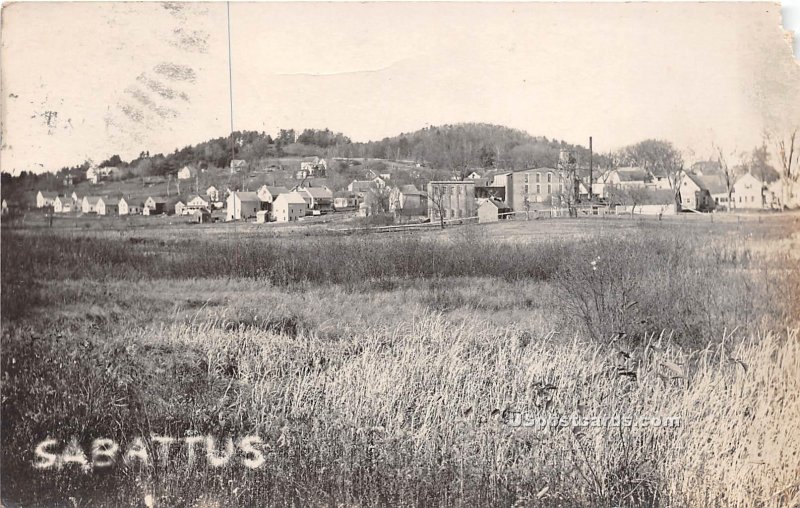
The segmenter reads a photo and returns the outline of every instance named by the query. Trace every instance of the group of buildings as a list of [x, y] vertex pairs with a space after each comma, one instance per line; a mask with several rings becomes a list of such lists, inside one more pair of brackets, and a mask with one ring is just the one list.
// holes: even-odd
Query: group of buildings
[[633, 212], [647, 214], [668, 215], [687, 210], [702, 212], [722, 210], [752, 210], [782, 208], [780, 182], [765, 183], [750, 172], [739, 176], [727, 184], [722, 175], [716, 173], [682, 172], [671, 181], [667, 176], [653, 174], [641, 168], [627, 167], [602, 172], [594, 179], [582, 170], [568, 172], [548, 166], [511, 172], [500, 172], [484, 178], [474, 171], [463, 180], [429, 182], [427, 190], [428, 215], [431, 221], [478, 218], [480, 222], [500, 220], [521, 213], [558, 213], [570, 207], [584, 209], [586, 214], [599, 215], [610, 212]]

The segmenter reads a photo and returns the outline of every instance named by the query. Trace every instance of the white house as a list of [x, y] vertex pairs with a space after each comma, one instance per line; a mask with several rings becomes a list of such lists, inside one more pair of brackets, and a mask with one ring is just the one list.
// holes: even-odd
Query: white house
[[97, 201], [96, 211], [98, 215], [118, 215], [119, 207], [119, 199], [115, 198], [107, 197], [102, 197]]
[[186, 204], [179, 200], [175, 203], [174, 208], [174, 212], [176, 216], [186, 215], [189, 213], [189, 209], [187, 208]]
[[98, 169], [95, 167], [91, 167], [87, 169], [86, 174], [86, 180], [87, 180], [93, 184], [97, 184], [98, 183], [99, 173]]
[[475, 171], [473, 171], [466, 176], [467, 179], [476, 180], [481, 178], [481, 175]]
[[762, 209], [764, 206], [764, 184], [757, 178], [750, 173], [747, 173], [736, 180], [733, 186], [733, 207], [739, 209]]
[[204, 199], [201, 195], [194, 195], [187, 201], [186, 206], [189, 211], [192, 211], [202, 209], [209, 209], [210, 204], [208, 200]]
[[306, 202], [309, 209], [323, 211], [333, 211], [333, 193], [327, 186], [322, 186], [318, 187], [309, 187], [297, 188], [296, 190]]
[[147, 198], [144, 204], [143, 215], [155, 215], [162, 214], [166, 212], [166, 199], [161, 197], [151, 196]]
[[308, 208], [306, 202], [298, 192], [295, 191], [283, 194], [280, 194], [273, 203], [273, 216], [277, 222], [286, 222], [298, 220], [299, 218], [304, 217]]
[[50, 207], [54, 206], [54, 202], [59, 195], [55, 192], [38, 191], [36, 199], [36, 204], [37, 208]]
[[197, 174], [197, 170], [194, 166], [186, 165], [178, 171], [177, 176], [178, 180], [188, 180], [195, 177]]
[[119, 200], [118, 211], [119, 209], [119, 215], [129, 215], [142, 214], [142, 209], [141, 202], [134, 198], [128, 197], [126, 198], [124, 197]]
[[492, 198], [484, 200], [478, 207], [478, 223], [485, 223], [496, 222], [500, 219], [508, 218], [513, 210], [505, 202]]
[[247, 169], [247, 161], [243, 160], [232, 159], [230, 165], [230, 171], [232, 174]]
[[324, 175], [327, 170], [327, 163], [324, 158], [316, 157], [311, 157], [305, 158], [301, 161], [300, 166], [300, 171], [304, 173], [306, 176], [311, 175]]
[[226, 204], [227, 206], [226, 220], [228, 221], [255, 218], [258, 211], [262, 210], [262, 203], [256, 192], [248, 192], [234, 191], [228, 196]]
[[266, 185], [264, 185], [258, 189], [257, 193], [259, 197], [263, 202], [271, 203], [281, 194], [285, 194], [290, 192], [286, 187], [280, 186], [273, 186], [269, 187]]
[[219, 192], [217, 188], [212, 185], [213, 186], [209, 186], [206, 190], [206, 196], [213, 202], [215, 202], [219, 200]]
[[68, 213], [72, 211], [74, 204], [72, 198], [63, 196], [57, 196], [53, 203], [53, 209], [55, 213]]
[[97, 208], [100, 198], [96, 196], [85, 196], [81, 204], [81, 210], [83, 214], [92, 213], [97, 213]]

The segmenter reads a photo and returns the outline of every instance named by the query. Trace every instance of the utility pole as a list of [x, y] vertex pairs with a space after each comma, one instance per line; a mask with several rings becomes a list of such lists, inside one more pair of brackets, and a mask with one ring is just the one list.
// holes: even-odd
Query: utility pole
[[589, 181], [588, 196], [590, 203], [593, 198], [593, 145], [593, 140], [591, 135], [589, 138], [589, 148], [590, 152], [589, 169]]

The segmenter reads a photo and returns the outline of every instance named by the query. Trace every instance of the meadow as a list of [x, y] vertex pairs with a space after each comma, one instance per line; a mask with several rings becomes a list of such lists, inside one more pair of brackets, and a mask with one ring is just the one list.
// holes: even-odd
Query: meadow
[[[454, 227], [417, 233], [333, 235], [325, 227], [275, 234], [248, 225], [233, 239], [215, 225], [169, 236], [167, 228], [103, 231], [85, 228], [2, 227], [2, 502], [10, 506], [738, 506], [796, 506], [800, 501], [800, 239], [796, 215], [780, 214], [755, 220], [655, 221], [571, 219]], [[92, 466], [92, 442], [101, 437], [137, 452], [131, 460]], [[583, 425], [574, 421], [619, 415], [663, 421], [677, 416], [677, 425]], [[240, 452], [241, 436], [259, 436], [261, 464], [250, 468]], [[520, 425], [519, 415], [571, 417], [566, 425]], [[48, 438], [56, 441], [47, 449], [64, 463], [42, 468], [35, 447]], [[152, 436], [170, 436], [178, 441], [165, 453]], [[192, 460], [186, 438], [200, 442]], [[237, 447], [224, 450], [229, 436]]]

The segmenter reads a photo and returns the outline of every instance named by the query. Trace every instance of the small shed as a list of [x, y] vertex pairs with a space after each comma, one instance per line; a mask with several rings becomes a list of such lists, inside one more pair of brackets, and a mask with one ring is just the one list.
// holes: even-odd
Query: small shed
[[494, 199], [487, 199], [478, 206], [478, 223], [485, 223], [496, 222], [501, 219], [505, 219], [509, 217], [512, 210], [505, 202]]

